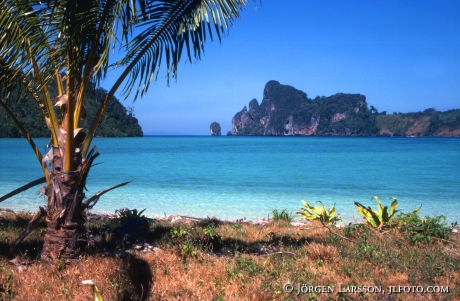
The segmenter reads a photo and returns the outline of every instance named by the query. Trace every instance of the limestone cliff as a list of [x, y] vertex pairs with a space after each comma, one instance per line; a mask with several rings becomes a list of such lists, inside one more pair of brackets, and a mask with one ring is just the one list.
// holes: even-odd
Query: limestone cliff
[[375, 117], [368, 108], [365, 96], [358, 94], [338, 94], [328, 97], [318, 97], [314, 99], [309, 99], [306, 93], [288, 85], [284, 85], [272, 80], [267, 83], [264, 89], [262, 102], [259, 104], [255, 98], [249, 104], [249, 110], [246, 106], [232, 118], [232, 135], [270, 135], [274, 136], [289, 135], [304, 135], [309, 136], [313, 135], [354, 136], [369, 136], [379, 134], [376, 126]]
[[210, 132], [211, 136], [221, 136], [221, 127], [219, 123], [217, 122], [212, 122], [210, 125]]

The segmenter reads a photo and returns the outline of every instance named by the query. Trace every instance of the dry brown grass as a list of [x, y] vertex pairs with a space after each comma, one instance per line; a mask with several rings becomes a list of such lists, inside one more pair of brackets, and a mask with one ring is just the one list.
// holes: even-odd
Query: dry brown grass
[[[460, 241], [458, 235], [453, 235], [451, 242], [412, 245], [400, 232], [379, 233], [364, 229], [344, 239], [341, 229], [334, 229], [335, 235], [319, 225], [310, 224], [309, 229], [274, 223], [263, 226], [226, 223], [212, 220], [196, 223], [172, 224], [168, 222], [152, 222], [148, 230], [136, 238], [158, 248], [153, 251], [122, 250], [132, 245], [115, 237], [112, 241], [102, 240], [77, 262], [69, 264], [62, 263], [46, 264], [38, 261], [41, 240], [40, 229], [23, 242], [17, 252], [22, 260], [27, 261], [27, 270], [22, 271], [8, 262], [12, 258], [7, 250], [27, 221], [28, 215], [0, 214], [0, 300], [92, 300], [91, 288], [81, 282], [90, 278], [97, 285], [106, 300], [223, 300], [228, 301], [239, 300], [460, 300]], [[354, 286], [378, 286], [388, 291], [388, 286], [418, 286], [425, 287], [438, 285], [449, 288], [449, 293], [433, 294], [403, 293], [399, 294], [355, 293], [338, 292], [340, 283], [342, 288]], [[112, 237], [107, 234], [117, 227], [116, 221], [105, 221], [91, 227], [94, 236]], [[328, 286], [335, 288], [333, 293], [297, 293], [297, 286], [303, 284], [313, 287]], [[181, 236], [173, 236], [171, 230], [182, 228], [187, 232]], [[294, 285], [294, 292], [288, 293], [283, 290], [287, 283]], [[211, 241], [204, 234], [206, 228], [217, 238]], [[94, 229], [107, 229], [105, 233]]]
[[[141, 259], [104, 258], [99, 256], [82, 258], [80, 262], [65, 266], [58, 264], [52, 265], [40, 263], [31, 264], [26, 271], [18, 271], [13, 267], [2, 266], [2, 274], [8, 273], [13, 276], [13, 284], [12, 289], [14, 296], [13, 300], [91, 300], [91, 288], [81, 283], [84, 280], [90, 279], [94, 281], [102, 292], [106, 300], [127, 300], [135, 292], [139, 285], [131, 280], [134, 273], [138, 272], [131, 268], [137, 269], [146, 263]], [[120, 289], [116, 289], [119, 284]]]

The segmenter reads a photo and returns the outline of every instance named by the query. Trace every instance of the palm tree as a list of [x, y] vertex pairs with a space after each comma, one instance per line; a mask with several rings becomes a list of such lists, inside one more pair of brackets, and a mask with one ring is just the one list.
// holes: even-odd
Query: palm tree
[[[41, 255], [43, 260], [64, 260], [78, 257], [85, 245], [84, 213], [86, 209], [93, 206], [102, 192], [91, 198], [86, 198], [84, 190], [88, 174], [98, 153], [95, 148], [91, 148], [92, 140], [108, 105], [121, 85], [125, 98], [132, 94], [135, 100], [146, 93], [152, 80], [157, 78], [160, 66], [164, 69], [168, 80], [176, 78], [178, 65], [183, 53], [190, 62], [201, 57], [207, 38], [221, 38], [246, 4], [248, 0], [164, 0], [160, 1], [138, 0], [51, 0], [0, 0], [0, 105], [13, 120], [31, 146], [43, 171], [46, 184], [44, 191], [47, 201], [47, 208], [39, 211], [46, 216], [47, 230]], [[16, 92], [19, 84], [37, 101], [52, 135], [48, 154], [42, 154], [27, 130], [15, 116], [4, 100]], [[89, 128], [81, 128], [81, 122], [85, 114], [85, 92], [93, 85], [98, 86], [103, 78], [114, 70], [122, 70], [102, 102], [96, 115]], [[59, 94], [53, 96], [49, 85], [54, 85]], [[122, 58], [113, 57], [114, 50], [123, 54]], [[25, 186], [34, 186], [37, 182]]]

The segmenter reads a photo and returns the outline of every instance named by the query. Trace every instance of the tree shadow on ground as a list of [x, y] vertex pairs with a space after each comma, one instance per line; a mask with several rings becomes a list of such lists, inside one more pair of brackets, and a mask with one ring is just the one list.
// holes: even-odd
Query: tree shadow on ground
[[[180, 248], [186, 243], [191, 245], [203, 252], [220, 256], [232, 256], [236, 254], [264, 254], [277, 252], [283, 248], [292, 249], [296, 249], [300, 248], [306, 244], [315, 243], [324, 243], [324, 237], [300, 235], [285, 233], [273, 232], [269, 232], [263, 237], [255, 241], [234, 237], [227, 237], [223, 238], [216, 232], [212, 229], [222, 225], [235, 223], [220, 220], [213, 218], [207, 218], [201, 220], [183, 224], [179, 223], [175, 225], [154, 222], [149, 232], [143, 236], [144, 241], [150, 244], [160, 246], [174, 246]], [[171, 229], [183, 227], [186, 231], [183, 236], [177, 237], [171, 235]]]
[[131, 300], [135, 300], [142, 301], [149, 300], [151, 290], [154, 279], [154, 275], [152, 274], [152, 270], [148, 262], [143, 259], [133, 255], [129, 255], [123, 259], [124, 271], [129, 281], [130, 285], [129, 289], [126, 289], [121, 293], [120, 300], [125, 301]]
[[264, 254], [275, 253], [284, 248], [291, 249], [296, 249], [300, 248], [304, 245], [314, 242], [320, 242], [318, 239], [310, 237], [296, 237], [286, 234], [280, 234], [272, 232], [267, 234], [265, 239], [258, 240], [250, 242], [235, 238], [224, 238], [221, 243], [222, 247], [220, 250], [216, 249], [213, 251], [218, 255], [250, 254], [260, 255]]
[[[8, 210], [2, 210], [0, 217], [0, 257], [6, 259], [10, 259], [18, 255], [20, 255], [29, 259], [36, 259], [41, 252], [42, 248], [43, 240], [38, 229], [32, 231], [26, 240], [23, 240], [14, 248], [16, 241], [26, 229], [32, 216], [24, 213], [18, 214]], [[45, 227], [44, 221], [37, 224], [37, 228]]]
[[[88, 236], [90, 244], [84, 254], [91, 256], [103, 255], [104, 256], [113, 256], [121, 259], [121, 268], [120, 277], [124, 278], [122, 282], [122, 287], [116, 300], [136, 300], [141, 301], [148, 300], [150, 296], [154, 277], [151, 267], [148, 262], [141, 258], [127, 252], [123, 248], [123, 236], [113, 232], [113, 228], [109, 226], [101, 227], [97, 232], [96, 239], [100, 241], [94, 244], [94, 239], [88, 231]], [[36, 229], [30, 232], [28, 236], [17, 245], [16, 249], [12, 253], [12, 249], [16, 240], [27, 227], [32, 215], [11, 213], [8, 212], [8, 216], [4, 215], [0, 215], [0, 259], [8, 261], [16, 257], [27, 265], [40, 259], [43, 243], [43, 238], [40, 229], [45, 229], [46, 225], [42, 220]], [[154, 232], [146, 232], [148, 238], [156, 239], [160, 239], [165, 233], [169, 232], [169, 228], [156, 227]], [[109, 238], [112, 236], [120, 239]], [[107, 250], [113, 250], [109, 253]]]

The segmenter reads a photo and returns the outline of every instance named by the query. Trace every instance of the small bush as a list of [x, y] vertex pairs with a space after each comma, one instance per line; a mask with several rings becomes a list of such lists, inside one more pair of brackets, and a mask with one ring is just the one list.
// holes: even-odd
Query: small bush
[[369, 231], [370, 231], [368, 226], [364, 224], [360, 223], [356, 224], [352, 223], [350, 223], [343, 228], [343, 233], [345, 236], [346, 237], [354, 238], [359, 237], [362, 235], [369, 235]]
[[170, 229], [171, 245], [178, 250], [184, 261], [186, 261], [192, 257], [197, 257], [202, 252], [214, 252], [222, 250], [222, 239], [220, 235], [216, 230], [216, 226], [214, 223], [210, 223], [203, 227], [198, 226], [196, 227], [187, 227], [184, 225], [177, 227], [175, 226]]
[[203, 246], [201, 247], [205, 250], [213, 251], [217, 251], [221, 249], [222, 247], [222, 240], [220, 234], [216, 232], [216, 225], [213, 223], [209, 223], [203, 230], [203, 234], [201, 240]]
[[146, 209], [139, 211], [137, 209], [133, 209], [123, 208], [122, 209], [116, 210], [115, 213], [122, 223], [128, 220], [132, 219], [145, 218], [143, 215], [143, 213]]
[[276, 222], [282, 222], [291, 223], [294, 219], [294, 217], [292, 213], [291, 213], [286, 209], [281, 210], [281, 211], [277, 209], [273, 209], [272, 212], [273, 216], [273, 220]]
[[198, 248], [194, 245], [194, 241], [189, 231], [184, 227], [180, 226], [181, 227], [172, 227], [170, 231], [173, 246], [177, 249], [179, 255], [181, 256], [183, 261], [185, 262], [191, 257], [196, 257], [199, 253]]
[[114, 211], [116, 214], [121, 225], [114, 230], [117, 233], [125, 237], [130, 238], [129, 240], [135, 241], [139, 239], [139, 236], [146, 234], [149, 230], [150, 225], [147, 217], [143, 215], [144, 210], [139, 211], [136, 209], [132, 209], [125, 208]]
[[448, 240], [452, 232], [451, 228], [445, 223], [445, 216], [427, 217], [423, 219], [419, 217], [418, 213], [414, 211], [414, 212], [407, 214], [402, 213], [398, 215], [396, 219], [400, 230], [408, 234], [408, 236], [412, 243], [416, 243], [423, 242], [428, 243], [432, 242], [434, 238], [438, 238], [444, 240]]

